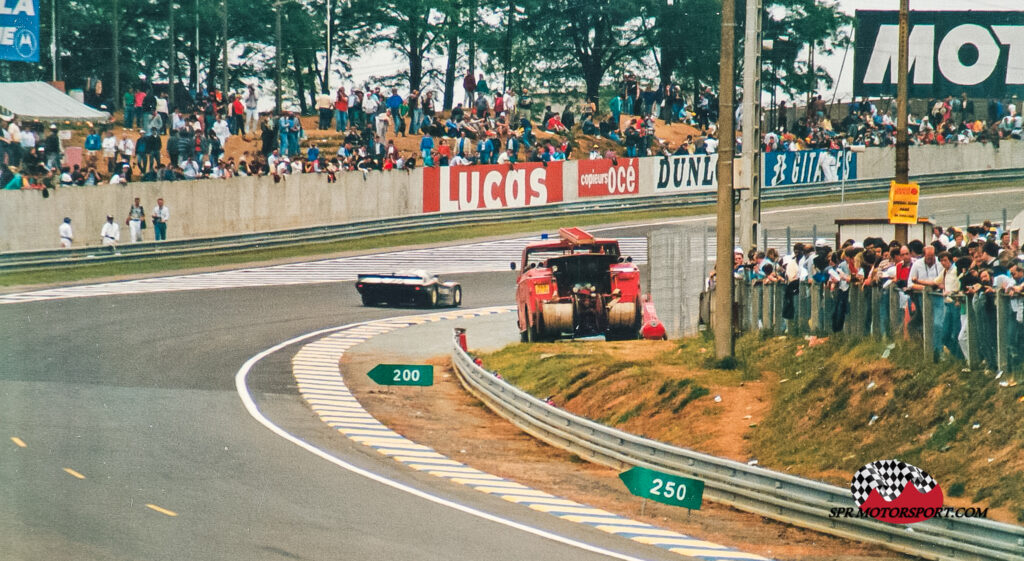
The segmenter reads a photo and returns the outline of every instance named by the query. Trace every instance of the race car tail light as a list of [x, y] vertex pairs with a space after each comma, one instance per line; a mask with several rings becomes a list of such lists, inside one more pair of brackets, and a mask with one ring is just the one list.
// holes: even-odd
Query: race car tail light
[[416, 291], [418, 291], [421, 289], [419, 288], [421, 287], [418, 286], [414, 287], [415, 292]]

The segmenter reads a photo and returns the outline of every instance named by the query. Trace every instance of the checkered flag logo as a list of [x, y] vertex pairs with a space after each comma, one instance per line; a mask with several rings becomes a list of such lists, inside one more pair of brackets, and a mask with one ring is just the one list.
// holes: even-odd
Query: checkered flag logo
[[932, 477], [917, 467], [898, 460], [881, 460], [866, 465], [856, 472], [851, 483], [851, 492], [858, 508], [864, 504], [873, 489], [876, 489], [885, 502], [891, 502], [899, 498], [908, 484], [912, 483], [923, 494], [927, 494], [938, 485]]

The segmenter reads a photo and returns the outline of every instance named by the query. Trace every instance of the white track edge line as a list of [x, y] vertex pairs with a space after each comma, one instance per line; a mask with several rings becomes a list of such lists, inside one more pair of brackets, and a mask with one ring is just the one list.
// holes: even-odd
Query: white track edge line
[[258, 422], [275, 434], [305, 450], [352, 473], [423, 499], [464, 513], [572, 547], [624, 561], [643, 561], [642, 559], [595, 546], [494, 515], [426, 492], [393, 480], [351, 464], [287, 432], [275, 424], [262, 414], [248, 390], [246, 383], [247, 376], [253, 367], [265, 357], [291, 345], [313, 337], [364, 325], [371, 322], [362, 322], [338, 327], [324, 329], [301, 335], [262, 351], [245, 362], [235, 375], [236, 389], [248, 413]]

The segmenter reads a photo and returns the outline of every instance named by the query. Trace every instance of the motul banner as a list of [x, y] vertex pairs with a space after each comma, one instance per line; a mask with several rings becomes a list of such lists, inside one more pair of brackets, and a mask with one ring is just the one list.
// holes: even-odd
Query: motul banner
[[[916, 98], [941, 98], [949, 95], [958, 96], [964, 92], [973, 97], [997, 97], [1024, 96], [1024, 12], [941, 11], [911, 11], [909, 17], [908, 61], [909, 95]], [[856, 27], [854, 66], [854, 96], [894, 96], [896, 92], [899, 36], [897, 11], [858, 11], [856, 15]]]
[[639, 161], [635, 158], [622, 158], [615, 160], [610, 159], [582, 160], [578, 161], [578, 194], [579, 198], [592, 197], [602, 197], [626, 195], [635, 195], [639, 193]]
[[562, 182], [562, 162], [522, 163], [510, 165], [488, 165], [423, 168], [423, 212], [452, 212], [470, 210], [536, 206], [563, 201]]

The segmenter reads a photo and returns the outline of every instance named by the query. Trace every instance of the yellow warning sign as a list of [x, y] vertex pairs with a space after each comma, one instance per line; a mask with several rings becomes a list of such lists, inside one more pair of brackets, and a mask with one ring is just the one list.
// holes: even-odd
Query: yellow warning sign
[[912, 182], [907, 184], [899, 184], [894, 181], [891, 182], [888, 206], [888, 215], [889, 223], [894, 224], [916, 224], [918, 221], [918, 209], [920, 190], [918, 184]]

